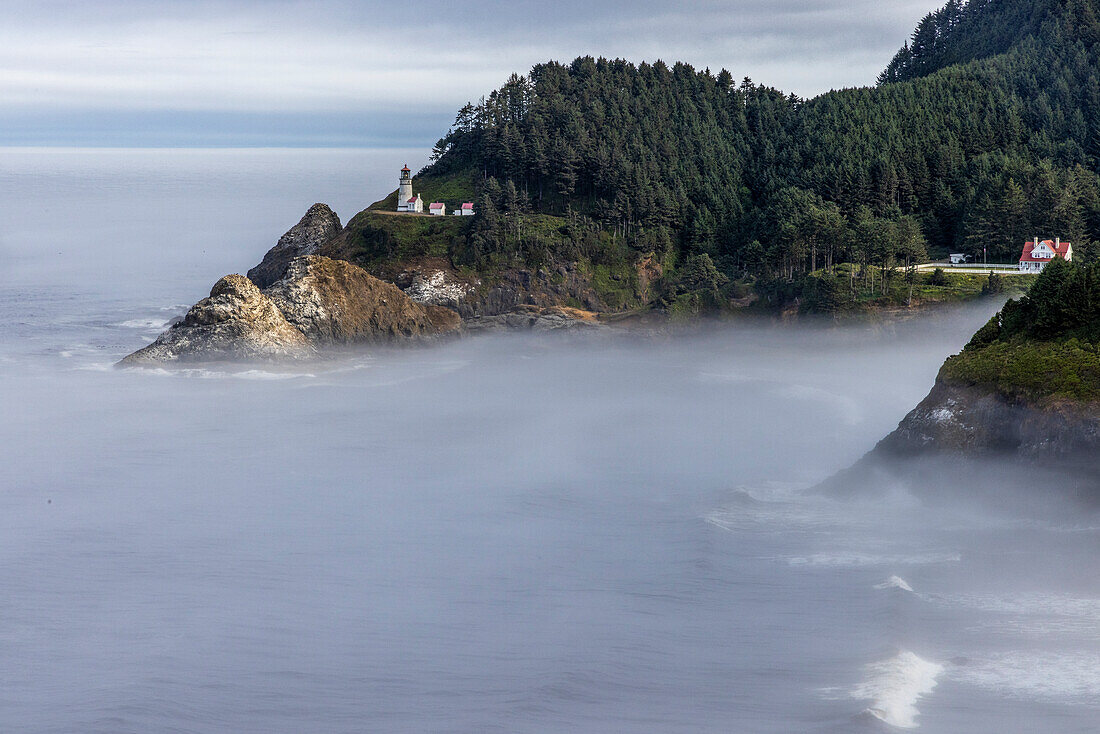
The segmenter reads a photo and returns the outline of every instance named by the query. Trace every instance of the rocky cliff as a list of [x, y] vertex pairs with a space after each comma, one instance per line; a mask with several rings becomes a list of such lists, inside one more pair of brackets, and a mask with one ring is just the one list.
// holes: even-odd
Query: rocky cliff
[[286, 318], [314, 344], [345, 344], [430, 336], [458, 329], [461, 323], [458, 313], [436, 305], [418, 303], [395, 286], [375, 278], [353, 264], [316, 255], [310, 255], [293, 259], [287, 267], [284, 276], [265, 291]]
[[302, 256], [316, 254], [323, 245], [341, 233], [341, 224], [338, 216], [326, 204], [318, 203], [312, 206], [297, 224], [285, 233], [265, 255], [261, 263], [248, 271], [248, 278], [261, 288], [267, 288], [283, 277], [287, 267], [293, 259]]
[[[315, 356], [325, 346], [435, 337], [464, 329], [463, 317], [470, 331], [506, 328], [546, 331], [599, 326], [594, 311], [605, 308], [587, 278], [569, 264], [554, 271], [505, 270], [487, 284], [466, 272], [460, 273], [443, 257], [414, 257], [392, 273], [378, 273], [394, 280], [394, 284], [374, 276], [350, 260], [355, 251], [346, 247], [353, 238], [328, 205], [317, 203], [265, 255], [261, 263], [248, 271], [248, 278], [233, 274], [218, 281], [209, 297], [196, 304], [183, 319], [148, 346], [122, 359], [122, 366], [184, 361], [296, 359]], [[378, 216], [383, 223], [421, 224], [420, 219]], [[563, 307], [563, 302], [583, 303], [592, 311]], [[354, 220], [362, 224], [364, 214]]]
[[209, 296], [193, 306], [182, 320], [160, 335], [154, 343], [127, 356], [119, 364], [125, 366], [137, 366], [180, 361], [189, 361], [298, 359], [313, 356], [316, 351], [303, 333], [291, 325], [274, 303], [249, 279], [237, 274], [224, 276], [215, 284]]
[[387, 340], [431, 337], [456, 331], [462, 323], [457, 313], [441, 307], [416, 303], [396, 287], [378, 280], [353, 264], [310, 254], [290, 260], [282, 277], [262, 292], [250, 279], [234, 274], [220, 279], [209, 296], [192, 307], [184, 319], [162, 334], [154, 343], [124, 358], [119, 365], [132, 366], [184, 361], [301, 359], [316, 356], [319, 347], [335, 344], [372, 343]]
[[881, 441], [875, 449], [876, 454], [886, 456], [913, 456], [930, 453], [959, 454], [970, 456], [1002, 456], [1077, 464], [1083, 461], [1095, 464], [1097, 451], [1100, 447], [1100, 405], [1071, 400], [1033, 399], [1007, 396], [989, 387], [964, 384], [941, 376], [927, 397], [902, 420], [897, 429]]

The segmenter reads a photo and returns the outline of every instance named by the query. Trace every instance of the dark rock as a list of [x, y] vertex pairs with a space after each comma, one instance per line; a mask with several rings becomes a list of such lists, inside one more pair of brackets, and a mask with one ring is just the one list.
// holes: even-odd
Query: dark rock
[[1100, 447], [1100, 410], [1096, 405], [1071, 401], [1032, 401], [1009, 398], [990, 389], [954, 383], [940, 378], [926, 398], [902, 420], [897, 429], [881, 441], [875, 450], [875, 454], [901, 456], [935, 453], [960, 454], [970, 456], [1011, 456], [1019, 458], [1035, 458], [1044, 462], [1055, 461], [1076, 462], [1083, 458], [1095, 464], [1095, 453]]
[[521, 306], [508, 313], [473, 318], [465, 321], [466, 331], [474, 332], [507, 329], [526, 330], [544, 332], [564, 330], [591, 330], [603, 327], [596, 319], [594, 314], [574, 309], [559, 307], [551, 307], [545, 308], [529, 306]]
[[325, 204], [318, 203], [313, 205], [296, 225], [289, 230], [279, 239], [278, 243], [267, 252], [260, 264], [248, 271], [248, 277], [260, 288], [267, 288], [281, 278], [290, 262], [296, 257], [315, 254], [324, 244], [338, 235], [341, 230], [341, 224], [338, 216]]

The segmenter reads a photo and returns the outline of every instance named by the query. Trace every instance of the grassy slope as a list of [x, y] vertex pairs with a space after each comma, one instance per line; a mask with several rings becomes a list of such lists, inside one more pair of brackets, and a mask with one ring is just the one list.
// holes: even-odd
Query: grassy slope
[[968, 385], [979, 385], [989, 387], [1001, 394], [1011, 398], [1046, 399], [1069, 399], [1079, 401], [1100, 401], [1100, 345], [1074, 339], [1044, 342], [1020, 338], [1007, 342], [998, 342], [979, 348], [969, 347], [960, 354], [949, 358], [941, 370], [941, 377]]
[[[413, 185], [414, 193], [424, 198], [426, 213], [428, 204], [440, 201], [446, 203], [448, 212], [465, 202], [475, 202], [476, 173], [472, 171], [464, 173], [447, 175], [441, 177], [421, 176], [414, 178]], [[370, 210], [396, 211], [398, 190], [394, 190], [385, 198], [369, 206]]]
[[[913, 303], [918, 304], [962, 302], [980, 297], [988, 278], [988, 272], [959, 272], [945, 272], [945, 283], [939, 286], [929, 284], [930, 273], [923, 272], [919, 274], [913, 288]], [[905, 307], [909, 297], [909, 284], [905, 281], [904, 274], [899, 271], [890, 281], [886, 295], [873, 296], [865, 292], [857, 297], [858, 301], [870, 307]], [[1013, 297], [1023, 294], [1037, 276], [1031, 275], [1001, 274], [1005, 288], [1006, 295]]]
[[449, 258], [452, 240], [457, 237], [465, 237], [471, 225], [472, 217], [439, 217], [390, 214], [368, 208], [354, 216], [348, 223], [332, 254], [360, 265], [373, 272], [386, 272], [386, 265], [399, 266], [402, 262], [424, 257]]

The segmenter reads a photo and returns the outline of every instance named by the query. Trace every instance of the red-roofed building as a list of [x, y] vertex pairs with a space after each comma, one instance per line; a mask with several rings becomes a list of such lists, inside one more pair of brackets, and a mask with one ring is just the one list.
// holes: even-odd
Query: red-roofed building
[[446, 213], [446, 208], [444, 203], [440, 202], [434, 202], [429, 205], [429, 214], [436, 216], [444, 216]]
[[473, 203], [469, 202], [465, 202], [452, 213], [456, 216], [473, 216], [475, 212]]
[[1068, 242], [1063, 242], [1058, 238], [1040, 241], [1037, 236], [1033, 241], [1029, 241], [1025, 243], [1019, 263], [1019, 271], [1027, 273], [1036, 273], [1041, 272], [1045, 265], [1055, 257], [1061, 257], [1068, 261], [1072, 261], [1072, 245]]

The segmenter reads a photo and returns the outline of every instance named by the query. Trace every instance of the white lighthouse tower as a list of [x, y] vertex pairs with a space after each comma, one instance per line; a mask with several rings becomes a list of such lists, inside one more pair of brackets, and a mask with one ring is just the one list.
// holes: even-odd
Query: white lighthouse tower
[[411, 173], [407, 165], [401, 169], [401, 174], [399, 180], [399, 187], [397, 205], [397, 211], [402, 212], [423, 212], [423, 204], [420, 198], [414, 194]]

